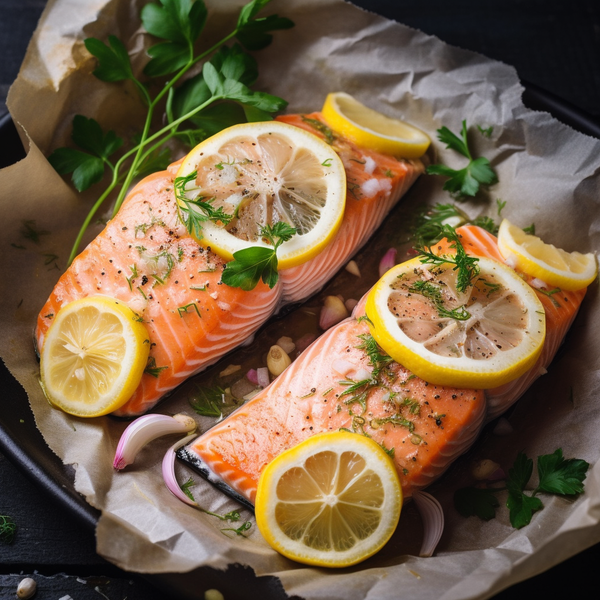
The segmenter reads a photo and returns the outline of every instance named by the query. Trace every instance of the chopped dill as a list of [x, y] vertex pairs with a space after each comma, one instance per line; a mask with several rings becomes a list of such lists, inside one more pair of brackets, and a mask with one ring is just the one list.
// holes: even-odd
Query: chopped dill
[[197, 394], [190, 398], [189, 402], [192, 409], [201, 416], [214, 417], [219, 417], [223, 414], [220, 407], [224, 401], [225, 392], [220, 386], [215, 386], [211, 388], [207, 387], [202, 387], [197, 385]]
[[331, 145], [334, 141], [335, 137], [332, 130], [324, 123], [316, 119], [310, 118], [302, 115], [302, 120], [316, 130], [323, 134], [327, 143]]
[[149, 356], [146, 367], [143, 372], [153, 377], [158, 378], [162, 371], [168, 368], [168, 366], [159, 366], [161, 367], [156, 366], [156, 361], [155, 357]]
[[186, 305], [177, 308], [180, 317], [183, 318], [183, 315], [187, 313], [189, 308], [193, 308], [196, 312], [199, 317], [202, 318], [201, 314], [196, 303], [194, 302], [193, 302]]
[[51, 232], [44, 230], [40, 230], [36, 229], [36, 224], [35, 220], [22, 220], [22, 226], [20, 230], [20, 235], [24, 238], [29, 240], [36, 244], [40, 244], [40, 236], [47, 235]]

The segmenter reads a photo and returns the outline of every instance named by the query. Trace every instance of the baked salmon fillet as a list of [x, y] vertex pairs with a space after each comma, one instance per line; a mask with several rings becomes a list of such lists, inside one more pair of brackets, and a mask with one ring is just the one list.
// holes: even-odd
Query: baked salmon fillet
[[[303, 265], [281, 272], [278, 282], [271, 290], [261, 282], [252, 292], [231, 287], [220, 282], [225, 262], [209, 249], [197, 244], [180, 220], [173, 188], [178, 163], [141, 181], [129, 194], [118, 213], [73, 262], [60, 279], [39, 314], [35, 334], [38, 350], [42, 348], [46, 332], [62, 306], [79, 298], [101, 294], [121, 300], [139, 315], [148, 328], [150, 343], [150, 359], [140, 384], [128, 402], [115, 413], [121, 416], [133, 416], [145, 413], [182, 382], [215, 362], [249, 338], [284, 304], [305, 299], [320, 288], [362, 246], [403, 194], [424, 170], [421, 160], [404, 160], [360, 148], [338, 136], [330, 142], [343, 159], [348, 185], [345, 213], [341, 227], [328, 248]], [[278, 119], [306, 129], [323, 138], [329, 132], [319, 112], [308, 115], [292, 115]]]
[[[511, 406], [551, 362], [583, 299], [586, 291], [562, 292], [554, 303], [534, 279], [530, 283], [542, 302], [546, 313], [546, 338], [542, 353], [534, 367], [516, 380], [499, 388], [488, 390], [459, 389], [430, 384], [411, 373], [388, 357], [377, 347], [364, 320], [365, 297], [358, 304], [352, 317], [330, 329], [308, 348], [268, 387], [226, 419], [199, 437], [184, 450], [183, 457], [204, 471], [210, 480], [220, 480], [247, 501], [254, 503], [259, 476], [266, 465], [279, 454], [317, 433], [345, 429], [371, 437], [393, 456], [405, 498], [433, 482], [474, 442], [483, 424]], [[473, 256], [488, 257], [503, 262], [495, 237], [479, 227], [467, 226], [456, 230], [466, 251]], [[446, 239], [431, 248], [438, 254], [455, 253]]]

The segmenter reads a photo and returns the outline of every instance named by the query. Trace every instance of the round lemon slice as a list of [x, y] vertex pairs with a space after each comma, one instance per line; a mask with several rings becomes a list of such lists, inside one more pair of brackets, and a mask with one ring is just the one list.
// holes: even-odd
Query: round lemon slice
[[576, 252], [567, 252], [550, 244], [546, 244], [538, 237], [526, 233], [520, 228], [504, 219], [500, 226], [498, 234], [498, 245], [501, 253], [507, 262], [526, 273], [543, 281], [550, 286], [556, 286], [569, 291], [574, 291], [588, 286], [597, 277], [597, 267], [596, 258], [593, 253], [583, 254]]
[[359, 434], [339, 431], [318, 434], [281, 454], [266, 466], [259, 480], [255, 509], [257, 526], [268, 543], [284, 556], [302, 563], [325, 567], [345, 567], [361, 562], [382, 548], [396, 529], [402, 505], [402, 491], [393, 461], [376, 442]]
[[464, 292], [457, 291], [457, 272], [452, 264], [430, 265], [416, 258], [399, 265], [387, 272], [372, 289], [367, 299], [366, 310], [372, 333], [377, 342], [395, 360], [427, 382], [448, 386], [481, 389], [494, 388], [515, 379], [532, 367], [541, 352], [545, 336], [545, 314], [543, 306], [531, 288], [512, 269], [492, 259], [479, 258], [479, 273]]
[[341, 92], [329, 93], [326, 99], [322, 111], [323, 116], [331, 128], [352, 141], [357, 145], [395, 156], [407, 158], [419, 158], [425, 153], [431, 142], [429, 137], [421, 130], [400, 120], [391, 118], [365, 106], [348, 94]]
[[132, 395], [139, 384], [147, 362], [150, 347], [147, 329], [134, 312], [121, 302], [109, 297], [95, 296], [73, 301], [61, 308], [47, 333], [41, 352], [41, 379], [46, 396], [51, 403], [69, 414], [84, 417], [94, 417], [109, 413], [121, 407]]
[[[253, 246], [271, 248], [262, 237], [261, 227], [283, 222], [295, 228], [297, 233], [277, 248], [279, 270], [299, 265], [317, 255], [334, 237], [343, 219], [346, 193], [345, 171], [342, 162], [331, 146], [309, 132], [281, 122], [270, 121], [237, 125], [222, 131], [198, 145], [185, 157], [177, 173], [176, 190], [180, 212], [190, 231], [202, 245], [209, 247], [226, 260], [231, 260], [234, 252]], [[228, 221], [206, 218], [198, 202], [208, 202], [213, 210], [221, 209]], [[202, 219], [201, 231], [189, 226], [190, 216]]]

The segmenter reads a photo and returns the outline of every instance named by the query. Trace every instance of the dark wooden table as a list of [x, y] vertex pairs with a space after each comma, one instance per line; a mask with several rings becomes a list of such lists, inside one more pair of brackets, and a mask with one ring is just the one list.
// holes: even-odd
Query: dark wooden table
[[[439, 37], [449, 43], [473, 50], [515, 66], [521, 78], [533, 83], [563, 99], [600, 121], [600, 3], [596, 0], [485, 0], [428, 0], [355, 0], [359, 5]], [[0, 454], [0, 514], [9, 514], [19, 527], [12, 545], [0, 544], [0, 599], [15, 598], [16, 585], [25, 576], [35, 577], [39, 586], [36, 598], [40, 600], [58, 600], [68, 595], [75, 600], [107, 598], [111, 600], [150, 600], [170, 598], [168, 593], [156, 587], [155, 582], [120, 570], [95, 554], [94, 532], [60, 505]], [[6, 113], [5, 100], [9, 86], [16, 76], [29, 39], [45, 4], [45, 0], [0, 0], [0, 118]], [[571, 595], [575, 589], [594, 589], [600, 556], [599, 544], [539, 576], [512, 587], [497, 596], [501, 600], [514, 600], [543, 594], [548, 598]]]

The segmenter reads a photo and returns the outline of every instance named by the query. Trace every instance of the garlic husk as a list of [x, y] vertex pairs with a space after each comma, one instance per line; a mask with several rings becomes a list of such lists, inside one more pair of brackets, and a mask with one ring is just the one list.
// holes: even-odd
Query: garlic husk
[[267, 364], [268, 370], [272, 375], [276, 377], [282, 373], [292, 362], [288, 354], [278, 345], [272, 345], [267, 356]]
[[443, 510], [439, 502], [433, 496], [426, 492], [418, 491], [411, 495], [422, 518], [424, 530], [423, 540], [419, 556], [422, 557], [430, 557], [432, 556], [443, 533], [445, 520]]
[[33, 579], [28, 577], [21, 580], [18, 585], [16, 593], [18, 599], [30, 599], [35, 595], [37, 587], [37, 582]]
[[167, 415], [155, 414], [149, 414], [141, 417], [130, 423], [121, 436], [116, 451], [113, 466], [117, 471], [134, 462], [137, 453], [148, 443], [167, 434], [193, 432], [196, 428], [196, 421], [191, 417], [184, 414], [178, 414], [172, 417]]
[[181, 501], [191, 506], [198, 507], [197, 503], [186, 495], [180, 487], [175, 474], [175, 467], [176, 451], [180, 448], [185, 445], [195, 437], [195, 433], [191, 433], [191, 434], [180, 440], [171, 446], [165, 454], [162, 463], [162, 473], [165, 484], [171, 493]]

